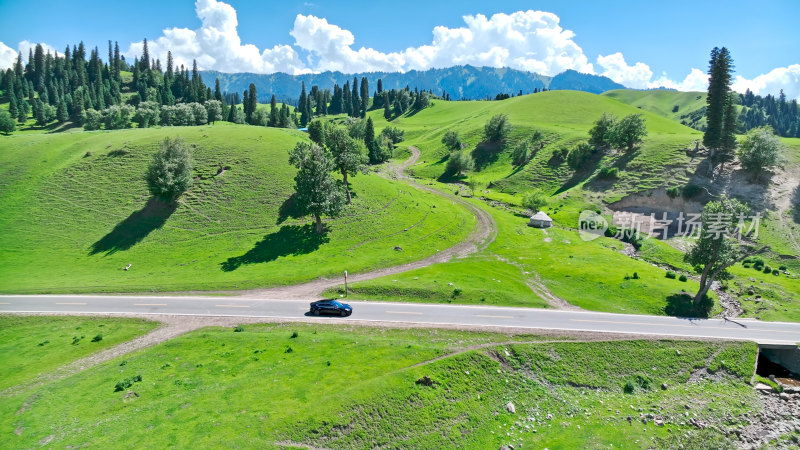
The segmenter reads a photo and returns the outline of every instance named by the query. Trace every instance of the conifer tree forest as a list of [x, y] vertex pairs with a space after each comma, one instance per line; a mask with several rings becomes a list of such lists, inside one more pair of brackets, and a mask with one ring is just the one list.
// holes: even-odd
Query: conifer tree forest
[[23, 125], [33, 117], [37, 126], [61, 125], [70, 122], [87, 130], [128, 128], [133, 127], [202, 125], [219, 121], [283, 128], [305, 127], [314, 117], [344, 113], [353, 118], [365, 118], [367, 110], [384, 109], [384, 115], [390, 119], [428, 106], [433, 92], [409, 88], [385, 91], [379, 79], [371, 100], [367, 78], [347, 80], [342, 87], [335, 83], [332, 90], [313, 86], [308, 90], [304, 84], [295, 109], [284, 103], [279, 105], [272, 94], [269, 108], [258, 108], [260, 96], [254, 83], [241, 93], [222, 92], [218, 78], [213, 90], [205, 84], [194, 60], [191, 68], [176, 65], [169, 51], [165, 63], [151, 56], [145, 38], [140, 56], [129, 62], [121, 55], [118, 43], [109, 41], [107, 58], [104, 62], [97, 47], [88, 51], [82, 42], [74, 47], [67, 46], [63, 53], [52, 54], [39, 45], [31, 49], [25, 63], [20, 52], [13, 67], [0, 72], [0, 89], [9, 105], [9, 115]]

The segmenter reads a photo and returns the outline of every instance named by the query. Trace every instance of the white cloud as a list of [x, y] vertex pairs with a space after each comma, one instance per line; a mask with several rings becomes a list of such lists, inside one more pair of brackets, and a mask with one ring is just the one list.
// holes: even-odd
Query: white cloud
[[[248, 72], [263, 73], [282, 72], [297, 74], [309, 71], [293, 48], [287, 45], [277, 45], [270, 49], [259, 50], [255, 45], [242, 43], [237, 31], [238, 21], [235, 9], [229, 4], [214, 0], [197, 0], [195, 4], [196, 13], [202, 24], [200, 28], [195, 30], [184, 28], [171, 28], [163, 30], [163, 35], [153, 41], [148, 41], [148, 48], [152, 57], [161, 59], [162, 65], [166, 64], [167, 52], [171, 51], [176, 65], [191, 67], [192, 60], [196, 60], [201, 69], [228, 72]], [[127, 58], [141, 57], [144, 42], [132, 43], [126, 54]]]
[[708, 75], [704, 72], [696, 68], [692, 68], [689, 74], [680, 82], [676, 82], [668, 78], [666, 74], [662, 74], [659, 78], [648, 83], [648, 88], [662, 88], [675, 89], [681, 91], [706, 91], [708, 86]]
[[777, 95], [782, 88], [786, 96], [791, 99], [800, 99], [800, 64], [794, 64], [787, 67], [776, 68], [769, 72], [758, 76], [750, 80], [737, 76], [733, 84], [733, 89], [739, 92], [745, 92], [748, 88], [754, 93], [758, 95], [766, 95], [768, 94]]
[[653, 73], [648, 65], [640, 62], [638, 62], [631, 66], [627, 65], [622, 53], [619, 52], [605, 56], [598, 54], [597, 63], [606, 70], [600, 74], [611, 79], [616, 82], [632, 88], [640, 89], [647, 88], [652, 77]]
[[403, 51], [387, 53], [364, 47], [353, 50], [355, 38], [351, 32], [312, 15], [297, 15], [291, 33], [297, 46], [311, 53], [315, 60], [314, 71], [339, 70], [348, 72], [367, 71], [394, 71], [421, 70], [469, 64], [479, 66], [509, 67], [553, 75], [569, 69], [593, 73], [593, 67], [579, 46], [572, 39], [575, 34], [560, 27], [558, 15], [546, 12], [529, 10], [506, 14], [496, 14], [488, 18], [482, 14], [463, 16], [466, 27], [452, 28], [441, 26], [434, 27], [432, 44], [408, 48]]
[[10, 47], [9, 47], [4, 43], [0, 41], [0, 69], [4, 70], [12, 67], [16, 60], [17, 56], [17, 52]]
[[40, 43], [24, 40], [19, 43], [18, 48], [22, 55], [22, 59], [27, 62], [29, 54], [31, 50], [35, 50], [37, 44], [42, 46], [45, 54], [49, 52], [54, 56], [57, 52], [54, 48], [50, 46], [45, 43], [41, 42]]

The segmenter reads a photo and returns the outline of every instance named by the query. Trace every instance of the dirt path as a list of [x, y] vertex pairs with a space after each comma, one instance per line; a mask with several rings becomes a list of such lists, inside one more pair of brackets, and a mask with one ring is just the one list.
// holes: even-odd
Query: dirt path
[[[467, 239], [449, 248], [439, 252], [425, 259], [387, 268], [360, 273], [348, 275], [348, 282], [356, 282], [369, 280], [429, 266], [438, 263], [446, 262], [454, 258], [461, 258], [485, 249], [495, 239], [497, 232], [496, 224], [491, 215], [462, 198], [440, 191], [432, 187], [419, 183], [405, 174], [405, 170], [417, 162], [421, 153], [416, 147], [409, 147], [413, 155], [401, 164], [389, 168], [389, 176], [402, 180], [418, 189], [423, 190], [455, 202], [469, 210], [476, 217], [476, 225], [472, 232]], [[258, 289], [239, 292], [242, 296], [272, 299], [318, 299], [325, 290], [343, 284], [343, 278], [327, 279], [322, 278], [313, 281], [297, 285], [277, 287], [266, 289]]]

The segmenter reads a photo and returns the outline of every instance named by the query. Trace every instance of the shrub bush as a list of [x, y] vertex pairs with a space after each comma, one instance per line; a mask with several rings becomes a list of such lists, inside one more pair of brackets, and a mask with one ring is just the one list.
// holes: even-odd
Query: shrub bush
[[92, 338], [91, 341], [92, 342], [98, 342], [102, 341], [103, 337], [102, 334], [98, 334]]
[[778, 276], [780, 275], [780, 271], [778, 269], [774, 269], [772, 272], [773, 275]]
[[293, 339], [298, 337], [299, 335], [297, 331], [294, 331], [290, 337], [291, 338]]
[[687, 282], [688, 278], [687, 276], [682, 274], [681, 276], [680, 274], [679, 280], [682, 282]]
[[763, 273], [767, 273], [767, 274], [772, 272], [772, 268], [768, 265], [765, 265], [763, 269]]
[[703, 189], [699, 186], [694, 184], [688, 183], [682, 190], [682, 194], [685, 199], [690, 199], [694, 197]]
[[666, 194], [672, 199], [676, 198], [680, 195], [681, 191], [679, 187], [673, 187], [666, 190]]
[[137, 382], [141, 382], [142, 378], [141, 375], [135, 375], [137, 376], [127, 378], [123, 380], [116, 383], [115, 385], [114, 392], [122, 391], [130, 387]]
[[244, 327], [241, 325], [237, 325], [234, 329], [233, 331], [236, 332], [241, 332], [245, 331]]
[[671, 271], [667, 271], [666, 274], [666, 278], [671, 279], [675, 279], [677, 275], [675, 272]]
[[779, 265], [779, 270], [784, 271], [788, 270], [786, 265], [781, 265], [780, 267]]
[[598, 178], [605, 179], [613, 179], [618, 177], [618, 168], [612, 167], [608, 167], [604, 166], [599, 169]]

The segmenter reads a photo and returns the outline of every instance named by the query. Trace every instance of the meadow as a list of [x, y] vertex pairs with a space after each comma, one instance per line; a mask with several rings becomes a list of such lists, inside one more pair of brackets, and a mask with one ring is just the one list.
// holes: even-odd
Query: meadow
[[[17, 448], [45, 445], [60, 447], [83, 445], [105, 447], [127, 442], [146, 447], [182, 446], [335, 447], [497, 447], [508, 444], [541, 447], [580, 447], [591, 444], [628, 448], [648, 448], [673, 439], [690, 439], [695, 430], [684, 413], [686, 404], [691, 404], [693, 418], [721, 427], [736, 426], [761, 409], [756, 394], [749, 385], [754, 366], [755, 344], [730, 342], [648, 341], [574, 342], [561, 338], [430, 329], [414, 330], [303, 324], [251, 324], [236, 328], [205, 328], [141, 351], [119, 357], [76, 375], [17, 393], [0, 402], [0, 428], [6, 447]], [[705, 439], [726, 440], [723, 434], [709, 432]], [[127, 379], [130, 383], [123, 390], [116, 387]], [[510, 401], [516, 409], [512, 414], [506, 406]]]
[[[305, 135], [297, 131], [219, 123], [207, 126], [8, 136], [0, 140], [0, 162], [4, 168], [0, 184], [0, 247], [5, 251], [0, 265], [0, 292], [109, 292], [241, 289], [298, 283], [347, 271], [357, 272], [419, 260], [463, 240], [475, 226], [474, 216], [450, 201], [372, 173], [350, 177], [354, 200], [341, 217], [326, 220], [328, 233], [314, 234], [310, 218], [298, 217], [292, 202], [294, 168], [288, 164], [288, 150]], [[145, 169], [161, 140], [168, 136], [182, 137], [192, 148], [196, 164], [194, 186], [173, 205], [167, 205], [149, 196], [144, 179]]]

